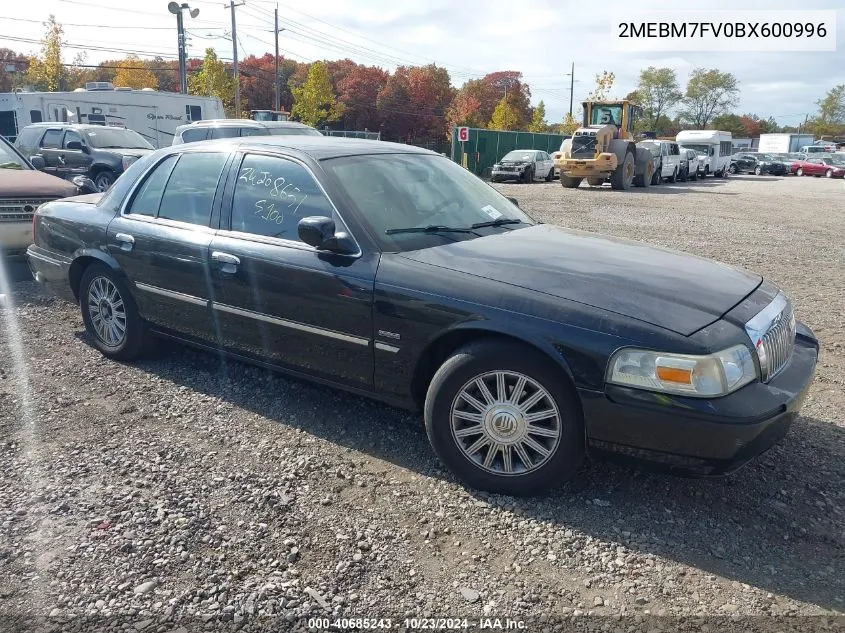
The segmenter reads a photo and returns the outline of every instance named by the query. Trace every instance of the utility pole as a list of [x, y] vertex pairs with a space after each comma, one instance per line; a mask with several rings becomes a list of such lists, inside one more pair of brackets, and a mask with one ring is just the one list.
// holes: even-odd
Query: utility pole
[[229, 5], [224, 5], [225, 8], [231, 8], [231, 14], [232, 37], [233, 45], [233, 77], [235, 84], [235, 117], [239, 119], [241, 115], [240, 104], [240, 91], [238, 67], [238, 43], [236, 29], [236, 23], [235, 10], [236, 6], [242, 6], [244, 2], [236, 3], [232, 0]]
[[573, 106], [574, 84], [574, 62], [572, 62], [570, 77], [571, 78], [570, 87], [570, 98], [569, 113], [571, 119], [573, 115]]
[[275, 23], [274, 33], [275, 39], [275, 76], [274, 111], [280, 111], [280, 87], [279, 64], [279, 37], [278, 14], [278, 7], [276, 7], [274, 11]]

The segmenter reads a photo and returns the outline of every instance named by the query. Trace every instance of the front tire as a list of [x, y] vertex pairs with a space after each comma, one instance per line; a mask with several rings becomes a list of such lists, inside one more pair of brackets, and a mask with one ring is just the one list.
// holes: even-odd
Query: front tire
[[678, 169], [676, 168], [673, 172], [672, 176], [671, 176], [666, 180], [671, 183], [676, 183], [678, 179]]
[[804, 174], [804, 169], [799, 167], [796, 171], [796, 176], [803, 176]]
[[536, 495], [573, 477], [581, 466], [585, 453], [585, 436], [579, 401], [561, 369], [545, 356], [529, 348], [510, 342], [478, 342], [460, 349], [447, 359], [433, 377], [425, 400], [425, 424], [428, 437], [437, 456], [463, 483], [473, 488], [509, 495]]
[[728, 170], [731, 174], [736, 174], [738, 173], [738, 169], [736, 165], [735, 164], [731, 164]]
[[82, 276], [79, 293], [80, 307], [86, 329], [98, 350], [107, 357], [118, 360], [131, 360], [140, 356], [146, 337], [146, 328], [131, 294], [124, 280], [106, 265], [96, 263], [88, 266]]
[[630, 151], [626, 153], [622, 163], [611, 173], [610, 178], [611, 188], [615, 190], [629, 190], [632, 185], [635, 172], [635, 163], [634, 154]]
[[762, 175], [762, 168], [759, 166], [757, 166], [754, 171], [755, 175], [759, 176]]
[[101, 192], [107, 191], [116, 180], [116, 175], [111, 170], [102, 170], [96, 174], [93, 180], [98, 190]]
[[551, 167], [548, 172], [545, 179], [546, 182], [552, 182], [554, 178], [554, 167]]
[[695, 181], [699, 180], [698, 179], [698, 172], [697, 170], [690, 175], [690, 180]]

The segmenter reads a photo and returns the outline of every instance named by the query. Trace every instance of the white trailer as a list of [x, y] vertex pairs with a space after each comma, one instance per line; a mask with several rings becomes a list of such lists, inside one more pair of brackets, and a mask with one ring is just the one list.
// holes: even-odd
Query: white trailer
[[770, 134], [761, 134], [760, 137], [758, 148], [761, 153], [789, 153], [798, 152], [801, 147], [812, 143], [814, 139], [814, 135], [781, 133], [774, 133]]
[[732, 134], [730, 132], [714, 130], [686, 130], [680, 132], [676, 137], [676, 142], [685, 148], [694, 150], [699, 156], [699, 161], [704, 164], [704, 175], [724, 176], [730, 164], [733, 144]]
[[107, 82], [90, 82], [84, 87], [71, 92], [22, 92], [0, 93], [0, 134], [13, 142], [20, 130], [31, 123], [54, 121], [59, 122], [84, 123], [123, 127], [134, 130], [149, 141], [155, 147], [165, 147], [170, 145], [177, 126], [197, 120], [221, 118], [226, 117], [220, 98], [157, 91], [150, 89], [135, 90], [115, 87]]

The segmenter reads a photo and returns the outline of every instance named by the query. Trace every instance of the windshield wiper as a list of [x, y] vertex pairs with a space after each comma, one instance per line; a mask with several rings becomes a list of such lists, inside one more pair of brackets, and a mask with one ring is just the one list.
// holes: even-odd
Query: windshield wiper
[[385, 234], [389, 235], [403, 233], [458, 233], [469, 233], [474, 232], [472, 228], [453, 227], [442, 225], [430, 225], [423, 227], [413, 227], [389, 229], [385, 230]]
[[523, 222], [523, 221], [516, 219], [501, 218], [494, 220], [488, 221], [475, 223], [471, 225], [471, 229], [475, 229], [479, 228], [500, 226], [510, 224], [519, 224]]

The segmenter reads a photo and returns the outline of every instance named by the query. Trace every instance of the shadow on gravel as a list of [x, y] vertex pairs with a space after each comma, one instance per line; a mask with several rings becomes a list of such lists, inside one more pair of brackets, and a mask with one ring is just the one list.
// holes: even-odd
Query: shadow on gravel
[[[526, 517], [553, 522], [563, 528], [577, 530], [602, 540], [620, 543], [633, 551], [668, 558], [726, 578], [837, 611], [845, 608], [845, 532], [843, 514], [845, 495], [845, 429], [819, 419], [801, 417], [784, 442], [733, 475], [720, 479], [686, 479], [606, 462], [589, 463], [579, 478], [545, 497], [528, 499], [473, 493], [476, 498]], [[285, 376], [176, 345], [165, 345], [161, 351], [136, 366], [165, 380], [200, 393], [221, 398], [235, 406], [334, 443], [426, 476], [454, 481], [433, 456], [419, 416], [340, 391]]]

